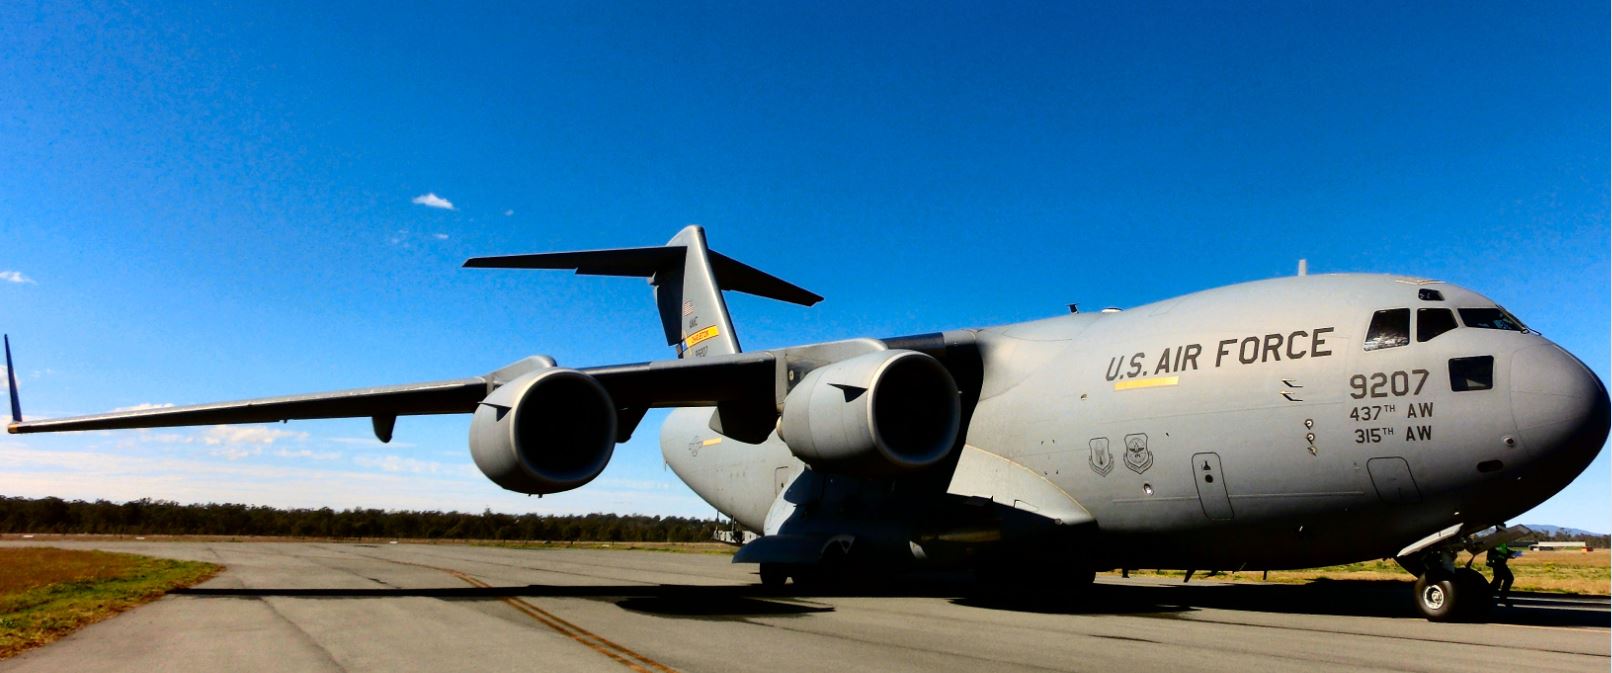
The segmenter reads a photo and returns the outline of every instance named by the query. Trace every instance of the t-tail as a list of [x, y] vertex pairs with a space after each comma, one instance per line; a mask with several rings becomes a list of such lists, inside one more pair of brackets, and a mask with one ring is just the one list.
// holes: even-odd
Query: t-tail
[[704, 229], [696, 224], [684, 228], [664, 246], [471, 258], [463, 266], [477, 268], [574, 269], [577, 274], [640, 277], [650, 278], [667, 344], [676, 350], [680, 358], [739, 353], [740, 347], [722, 292], [726, 289], [808, 306], [823, 300], [820, 296], [707, 248]]

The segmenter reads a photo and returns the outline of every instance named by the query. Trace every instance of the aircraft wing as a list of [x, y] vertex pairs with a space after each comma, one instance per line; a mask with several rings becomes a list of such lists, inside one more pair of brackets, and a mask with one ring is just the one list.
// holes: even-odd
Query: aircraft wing
[[[378, 438], [388, 442], [396, 416], [471, 413], [493, 390], [519, 375], [538, 368], [555, 366], [551, 358], [537, 357], [524, 360], [487, 375], [449, 380], [204, 404], [124, 411], [84, 416], [11, 422], [7, 428], [10, 434], [272, 422], [302, 419], [372, 417]], [[600, 381], [622, 412], [631, 412], [632, 426], [648, 407], [711, 406], [739, 400], [774, 400], [778, 385], [772, 353], [744, 353], [727, 356], [688, 360], [671, 360], [580, 369]], [[628, 426], [622, 438], [631, 433]]]
[[22, 433], [169, 427], [181, 426], [272, 422], [301, 419], [458, 413], [471, 412], [488, 393], [488, 381], [481, 376], [462, 379], [225, 402], [135, 410], [55, 419], [29, 420], [7, 426], [10, 433]]

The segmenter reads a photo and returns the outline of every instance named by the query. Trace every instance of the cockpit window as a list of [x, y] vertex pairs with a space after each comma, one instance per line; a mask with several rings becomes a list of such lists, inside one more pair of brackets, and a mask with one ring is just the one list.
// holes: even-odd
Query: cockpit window
[[1468, 327], [1511, 331], [1528, 332], [1527, 328], [1517, 319], [1500, 307], [1490, 308], [1464, 308], [1458, 309], [1463, 323]]
[[1457, 327], [1455, 316], [1451, 310], [1442, 308], [1423, 308], [1417, 310], [1417, 339], [1418, 343], [1428, 341]]
[[1410, 310], [1405, 308], [1380, 310], [1374, 313], [1362, 349], [1369, 351], [1404, 346], [1410, 344]]

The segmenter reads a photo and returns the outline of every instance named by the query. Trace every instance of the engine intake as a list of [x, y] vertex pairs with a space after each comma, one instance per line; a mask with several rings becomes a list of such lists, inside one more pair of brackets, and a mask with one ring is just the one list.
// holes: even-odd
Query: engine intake
[[474, 463], [491, 480], [507, 490], [530, 494], [550, 494], [583, 486], [601, 473], [611, 458], [616, 440], [617, 416], [611, 396], [595, 378], [574, 370], [550, 368], [526, 373], [500, 387], [479, 404], [471, 421], [469, 442]]
[[961, 406], [957, 385], [945, 367], [933, 357], [916, 351], [890, 350], [864, 354], [812, 370], [786, 397], [778, 434], [797, 457], [815, 467], [858, 474], [876, 475], [923, 469], [948, 456], [956, 441], [960, 426]]

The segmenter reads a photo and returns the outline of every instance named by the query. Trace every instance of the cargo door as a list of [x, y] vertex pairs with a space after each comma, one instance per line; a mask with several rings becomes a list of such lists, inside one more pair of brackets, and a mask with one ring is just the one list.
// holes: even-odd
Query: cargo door
[[1234, 517], [1218, 454], [1210, 452], [1194, 454], [1192, 458], [1192, 468], [1197, 489], [1203, 510], [1210, 520], [1229, 520]]

